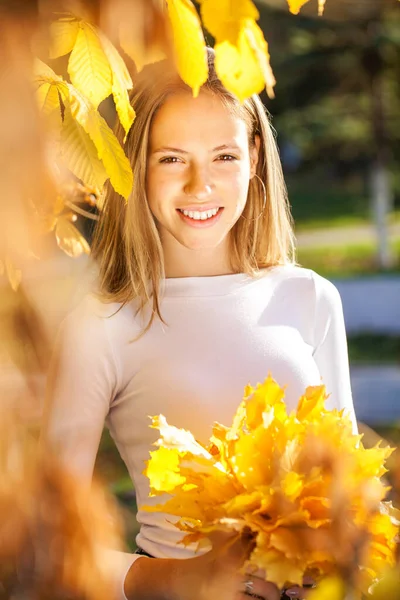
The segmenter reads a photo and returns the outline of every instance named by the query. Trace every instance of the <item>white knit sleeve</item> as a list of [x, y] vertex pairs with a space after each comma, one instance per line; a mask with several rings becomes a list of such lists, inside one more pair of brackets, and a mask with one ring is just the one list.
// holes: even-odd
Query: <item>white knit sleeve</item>
[[57, 451], [59, 456], [72, 471], [86, 478], [90, 481], [105, 420], [117, 387], [117, 373], [109, 342], [106, 335], [104, 319], [92, 314], [83, 308], [79, 307], [62, 322], [56, 341], [48, 378], [43, 423], [43, 441]]
[[330, 281], [312, 272], [315, 288], [314, 352], [314, 359], [319, 369], [322, 379], [330, 396], [327, 402], [327, 408], [333, 408], [344, 409], [352, 420], [354, 432], [358, 431], [357, 426], [351, 389], [347, 342], [342, 304], [338, 290]]
[[[111, 403], [117, 392], [118, 386], [118, 369], [107, 334], [105, 318], [93, 314], [82, 305], [68, 316], [62, 323], [56, 341], [49, 373], [44, 412], [42, 435], [42, 442], [48, 449], [57, 453], [57, 457], [75, 474], [90, 484], [103, 428]], [[132, 564], [139, 556], [110, 549], [102, 548], [104, 570], [112, 577], [118, 598], [125, 600], [124, 583], [127, 572]]]

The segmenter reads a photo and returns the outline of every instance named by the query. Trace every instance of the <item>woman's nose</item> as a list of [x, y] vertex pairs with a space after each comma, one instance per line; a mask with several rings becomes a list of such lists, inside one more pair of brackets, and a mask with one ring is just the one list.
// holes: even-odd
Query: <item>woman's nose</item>
[[192, 196], [200, 200], [208, 199], [211, 195], [213, 190], [213, 186], [206, 172], [196, 168], [195, 168], [190, 171], [190, 176], [184, 187], [184, 191], [188, 196]]

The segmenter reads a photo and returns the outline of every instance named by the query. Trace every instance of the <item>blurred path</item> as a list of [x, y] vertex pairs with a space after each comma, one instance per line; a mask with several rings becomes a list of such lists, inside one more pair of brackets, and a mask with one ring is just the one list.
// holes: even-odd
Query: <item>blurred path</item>
[[366, 331], [389, 335], [400, 335], [400, 274], [385, 275], [364, 276], [355, 278], [331, 279], [339, 291], [342, 301], [346, 326], [347, 334], [355, 334]]
[[[376, 243], [376, 231], [373, 225], [346, 226], [318, 229], [306, 231], [299, 231], [296, 235], [298, 247], [315, 247], [334, 246], [367, 243]], [[400, 221], [389, 225], [389, 232], [392, 240], [400, 238]]]

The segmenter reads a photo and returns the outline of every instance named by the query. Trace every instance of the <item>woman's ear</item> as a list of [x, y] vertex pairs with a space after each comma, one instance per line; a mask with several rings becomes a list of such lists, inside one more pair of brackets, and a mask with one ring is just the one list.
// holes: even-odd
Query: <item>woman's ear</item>
[[260, 136], [256, 134], [255, 137], [254, 144], [250, 149], [250, 170], [251, 178], [253, 178], [256, 173], [259, 156], [260, 147], [261, 143]]

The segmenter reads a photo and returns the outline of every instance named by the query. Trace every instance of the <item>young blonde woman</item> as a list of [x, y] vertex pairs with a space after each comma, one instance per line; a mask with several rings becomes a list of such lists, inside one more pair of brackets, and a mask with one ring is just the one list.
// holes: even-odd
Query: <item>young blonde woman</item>
[[[196, 100], [166, 61], [146, 68], [136, 79], [131, 100], [137, 116], [124, 146], [134, 171], [134, 188], [128, 204], [110, 188], [92, 251], [99, 264], [98, 288], [64, 321], [55, 354], [46, 413], [45, 437], [76, 472], [90, 481], [103, 426], [107, 424], [134, 483], [139, 507], [154, 500], [148, 497], [148, 484], [142, 473], [157, 433], [149, 427], [149, 415], [164, 414], [170, 423], [191, 430], [199, 441], [207, 441], [213, 421], [229, 424], [247, 383], [263, 381], [269, 372], [285, 388], [288, 407], [293, 409], [307, 385], [326, 383], [331, 407], [345, 408], [354, 418], [343, 316], [339, 293], [329, 281], [295, 264], [291, 219], [274, 136], [259, 97], [253, 97], [240, 105], [224, 88], [215, 73], [212, 54], [209, 50], [209, 78]], [[145, 512], [139, 509], [137, 519], [141, 526], [137, 541], [141, 554], [117, 555], [116, 568], [121, 596], [133, 600], [245, 600], [250, 596], [267, 600], [279, 599], [280, 591], [261, 576], [244, 576], [238, 572], [247, 548], [219, 539], [212, 551], [200, 556], [178, 544], [181, 534], [164, 514]]]

